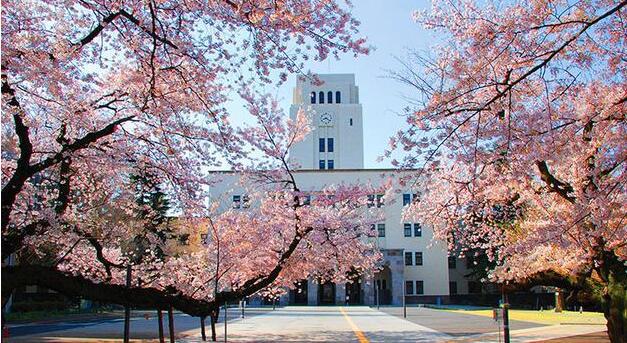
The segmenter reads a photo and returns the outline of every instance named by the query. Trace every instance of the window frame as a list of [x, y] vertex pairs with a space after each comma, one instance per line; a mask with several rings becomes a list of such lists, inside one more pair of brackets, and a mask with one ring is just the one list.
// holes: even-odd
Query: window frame
[[242, 201], [242, 196], [240, 195], [233, 195], [232, 198], [232, 208], [235, 209], [241, 209]]
[[404, 237], [411, 237], [412, 233], [412, 224], [410, 223], [404, 223], [403, 225]]
[[413, 229], [414, 237], [422, 237], [422, 227], [420, 223], [414, 223], [413, 225]]
[[326, 139], [326, 146], [327, 152], [334, 152], [334, 138], [331, 137]]
[[404, 253], [404, 260], [405, 266], [413, 266], [413, 252], [407, 251], [405, 252]]
[[416, 283], [415, 288], [415, 294], [418, 295], [424, 295], [424, 281], [422, 280], [416, 280], [415, 283]]
[[334, 170], [334, 161], [333, 159], [329, 159], [328, 161], [327, 159], [327, 170]]
[[325, 103], [324, 99], [325, 95], [323, 91], [319, 91], [318, 94], [318, 102], [319, 104], [323, 104]]
[[325, 149], [325, 138], [319, 138], [319, 152], [326, 152]]
[[385, 234], [385, 223], [378, 223], [376, 224], [377, 232], [377, 236], [381, 238], [382, 237], [386, 237]]
[[405, 283], [405, 295], [414, 295], [414, 282], [411, 280], [406, 280]]
[[326, 168], [326, 160], [322, 159], [320, 159], [319, 162], [319, 169], [321, 170], [325, 170]]
[[329, 104], [333, 104], [333, 93], [332, 91], [328, 91], [327, 94], [327, 103]]
[[424, 253], [420, 251], [421, 252], [415, 252], [415, 257], [414, 262], [416, 266], [423, 266], [424, 264]]
[[336, 91], [335, 94], [335, 103], [340, 104], [341, 102], [341, 93], [340, 91]]
[[316, 104], [316, 92], [314, 91], [313, 90], [310, 94], [310, 103], [312, 104]]

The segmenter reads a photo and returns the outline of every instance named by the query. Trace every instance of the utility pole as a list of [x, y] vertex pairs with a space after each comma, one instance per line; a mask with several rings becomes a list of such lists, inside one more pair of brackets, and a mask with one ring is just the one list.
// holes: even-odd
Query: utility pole
[[225, 302], [224, 309], [224, 317], [225, 315], [224, 324], [224, 342], [227, 342], [227, 330], [228, 314], [227, 310], [228, 308], [228, 304], [229, 303]]
[[[128, 343], [130, 340], [130, 305], [125, 305], [124, 329], [124, 343]], [[129, 288], [131, 287], [131, 279], [132, 267], [130, 263], [127, 265], [126, 276], [126, 287]]]

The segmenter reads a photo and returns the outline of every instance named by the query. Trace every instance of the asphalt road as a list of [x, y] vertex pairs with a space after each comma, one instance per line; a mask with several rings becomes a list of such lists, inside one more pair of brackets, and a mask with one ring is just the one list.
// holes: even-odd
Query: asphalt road
[[[121, 338], [123, 334], [124, 319], [108, 317], [98, 318], [46, 321], [22, 324], [9, 324], [9, 330], [10, 338], [23, 338], [29, 341], [37, 341], [37, 337], [52, 337], [57, 336], [81, 338], [85, 337], [94, 338]], [[158, 338], [158, 325], [156, 312], [142, 311], [139, 316], [135, 313], [131, 320], [130, 328], [131, 338], [142, 339]], [[181, 332], [200, 328], [200, 319], [176, 312], [174, 325], [177, 335]], [[245, 311], [245, 317], [252, 317], [273, 310], [269, 308], [250, 308]], [[241, 319], [241, 310], [233, 308], [228, 311], [229, 322]], [[168, 321], [167, 312], [164, 312], [163, 323], [166, 337], [168, 333]], [[207, 335], [210, 335], [210, 323], [208, 317], [205, 322]], [[224, 322], [224, 310], [220, 314], [219, 322]], [[148, 320], [143, 316], [144, 312], [149, 315]]]

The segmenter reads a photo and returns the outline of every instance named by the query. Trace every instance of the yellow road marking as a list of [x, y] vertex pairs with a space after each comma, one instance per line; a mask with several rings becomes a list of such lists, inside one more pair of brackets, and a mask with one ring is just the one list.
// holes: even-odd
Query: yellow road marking
[[348, 315], [346, 311], [341, 307], [340, 306], [340, 311], [354, 332], [357, 337], [359, 342], [362, 343], [369, 343], [369, 341], [361, 330], [359, 329]]

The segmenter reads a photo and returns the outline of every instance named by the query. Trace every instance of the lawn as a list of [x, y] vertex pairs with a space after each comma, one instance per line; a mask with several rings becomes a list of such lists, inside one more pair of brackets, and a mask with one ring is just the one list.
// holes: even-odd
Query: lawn
[[[557, 313], [551, 310], [540, 311], [536, 310], [523, 310], [509, 309], [509, 316], [510, 320], [515, 320], [539, 323], [552, 325], [561, 324], [597, 324], [606, 325], [606, 320], [601, 312], [585, 312], [581, 313], [574, 311], [564, 311], [560, 313]], [[492, 317], [493, 313], [491, 309], [489, 310], [486, 309], [476, 310], [446, 309], [446, 311]]]

